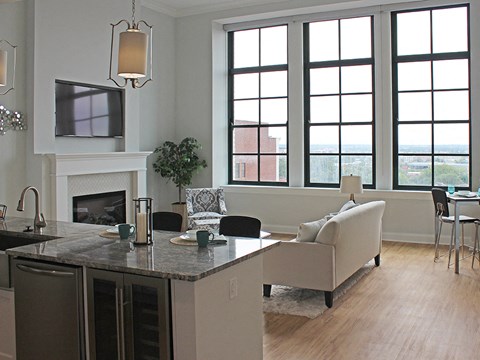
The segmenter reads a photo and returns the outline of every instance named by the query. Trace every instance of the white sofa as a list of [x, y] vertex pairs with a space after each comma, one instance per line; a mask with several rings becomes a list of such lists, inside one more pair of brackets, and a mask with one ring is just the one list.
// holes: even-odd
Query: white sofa
[[325, 291], [325, 302], [328, 307], [333, 306], [333, 291], [371, 259], [375, 257], [375, 265], [380, 266], [381, 239], [382, 235], [382, 218], [385, 206], [385, 201], [373, 201], [355, 207], [347, 211], [340, 213], [328, 220], [320, 230], [314, 242], [299, 242], [295, 239], [291, 241], [282, 241], [281, 245], [264, 254], [264, 273], [263, 277], [264, 289], [264, 296], [270, 296], [271, 285], [285, 285], [295, 287], [321, 290]]

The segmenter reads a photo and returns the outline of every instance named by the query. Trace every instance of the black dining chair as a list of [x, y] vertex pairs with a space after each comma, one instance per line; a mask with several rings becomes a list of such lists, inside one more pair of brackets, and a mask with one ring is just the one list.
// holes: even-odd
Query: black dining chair
[[[448, 254], [449, 255], [448, 262], [448, 267], [450, 267], [450, 263], [455, 229], [455, 221], [454, 216], [449, 214], [448, 199], [445, 190], [438, 188], [432, 188], [432, 195], [434, 204], [435, 216], [435, 252], [434, 261], [436, 262], [440, 257], [438, 248], [441, 234], [442, 226], [444, 223], [452, 225], [450, 244]], [[462, 228], [461, 230], [462, 238], [461, 240], [462, 244], [462, 251], [464, 248], [464, 224], [474, 224], [478, 219], [460, 214], [459, 221]]]
[[152, 214], [153, 220], [153, 230], [160, 230], [180, 232], [181, 231], [183, 218], [180, 214], [173, 212], [155, 212]]
[[225, 216], [220, 219], [219, 235], [244, 237], [259, 238], [260, 236], [261, 222], [259, 219], [247, 216], [230, 216]]

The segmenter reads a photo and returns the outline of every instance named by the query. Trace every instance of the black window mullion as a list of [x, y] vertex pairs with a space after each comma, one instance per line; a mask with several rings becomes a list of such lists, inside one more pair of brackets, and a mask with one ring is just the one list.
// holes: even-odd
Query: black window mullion
[[[438, 157], [468, 157], [469, 173], [468, 186], [470, 188], [471, 180], [471, 169], [472, 165], [471, 156], [471, 106], [469, 106], [470, 111], [468, 120], [438, 120], [435, 111], [435, 94], [443, 92], [460, 91], [467, 91], [470, 96], [470, 49], [469, 6], [464, 4], [458, 5], [450, 5], [426, 9], [419, 9], [403, 11], [392, 13], [392, 78], [393, 100], [393, 122], [394, 126], [393, 131], [394, 136], [393, 141], [394, 146], [393, 167], [394, 189], [419, 190], [425, 190], [429, 189], [433, 186], [437, 186], [435, 180], [439, 171], [435, 165], [435, 159]], [[457, 7], [466, 7], [467, 17], [468, 46], [467, 51], [461, 51], [445, 53], [434, 53], [433, 40], [434, 42], [433, 23], [433, 19], [434, 11], [441, 9], [454, 8]], [[398, 57], [397, 38], [397, 15], [401, 13], [420, 11], [425, 11], [429, 11], [430, 23], [430, 54], [403, 55]], [[435, 80], [433, 75], [434, 61], [451, 60], [459, 60], [461, 59], [468, 60], [469, 74], [469, 79], [468, 88], [461, 88], [435, 89]], [[436, 150], [435, 126], [445, 124], [468, 124], [470, 140], [469, 141], [468, 153], [449, 153], [437, 152], [443, 149]], [[426, 90], [398, 91], [398, 63], [412, 63], [421, 61], [430, 61], [431, 90]], [[398, 118], [399, 111], [398, 104], [398, 98], [400, 93], [414, 93], [417, 92], [429, 92], [431, 96], [430, 102], [431, 108], [431, 121], [408, 121], [400, 122]], [[430, 124], [431, 134], [431, 138], [430, 153], [404, 153], [400, 152], [398, 138], [399, 133], [398, 129], [401, 124]], [[400, 156], [422, 157], [426, 157], [430, 158], [431, 164], [431, 185], [400, 185], [400, 180], [399, 176], [400, 172], [399, 161]]]

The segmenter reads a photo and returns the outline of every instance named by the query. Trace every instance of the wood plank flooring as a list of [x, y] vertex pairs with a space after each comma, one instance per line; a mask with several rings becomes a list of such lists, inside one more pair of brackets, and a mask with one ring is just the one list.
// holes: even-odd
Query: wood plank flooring
[[334, 303], [334, 307], [312, 320], [303, 317], [269, 314], [264, 315], [264, 360], [375, 359], [387, 360], [392, 359], [480, 359], [480, 267], [477, 261], [475, 268], [471, 270], [471, 258], [460, 262], [460, 274], [455, 274], [453, 269], [447, 269], [447, 259], [442, 257], [439, 263], [433, 263], [433, 246], [390, 242], [384, 242], [382, 252], [382, 263]]

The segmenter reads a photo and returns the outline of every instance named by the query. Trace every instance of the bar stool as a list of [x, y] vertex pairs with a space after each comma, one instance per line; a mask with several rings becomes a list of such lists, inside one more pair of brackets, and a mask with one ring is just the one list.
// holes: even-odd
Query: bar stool
[[480, 221], [478, 220], [474, 222], [475, 226], [475, 236], [473, 249], [472, 258], [472, 269], [476, 258], [480, 264], [480, 252], [479, 237], [478, 230], [480, 225]]
[[[440, 257], [446, 255], [446, 254], [439, 255], [439, 251], [438, 247], [439, 245], [442, 227], [444, 223], [452, 225], [450, 244], [448, 254], [448, 269], [450, 266], [455, 228], [455, 221], [454, 216], [450, 216], [449, 212], [447, 196], [444, 190], [439, 188], [432, 188], [432, 195], [434, 204], [435, 212], [435, 251], [434, 262], [438, 261]], [[464, 224], [466, 224], [478, 222], [478, 219], [468, 216], [460, 215], [459, 220], [461, 227], [462, 238], [461, 239], [463, 253], [464, 251]], [[466, 257], [463, 255], [462, 259]]]

